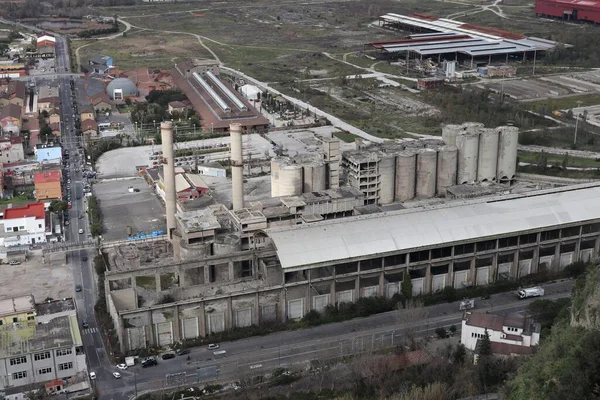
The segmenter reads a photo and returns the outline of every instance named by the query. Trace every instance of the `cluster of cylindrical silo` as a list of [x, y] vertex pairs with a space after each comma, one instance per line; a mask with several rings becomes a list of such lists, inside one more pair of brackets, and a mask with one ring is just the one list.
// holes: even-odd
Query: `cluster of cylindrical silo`
[[447, 145], [456, 146], [458, 151], [457, 174], [457, 184], [464, 184], [489, 181], [507, 182], [514, 178], [516, 171], [516, 165], [518, 138], [518, 128], [513, 126], [504, 126], [496, 128], [484, 128], [483, 124], [475, 123], [467, 123], [460, 125], [447, 125], [443, 127], [442, 138]]
[[296, 196], [308, 192], [322, 191], [327, 189], [327, 168], [325, 162], [317, 159], [295, 160], [285, 157], [271, 159], [271, 197], [290, 196]]

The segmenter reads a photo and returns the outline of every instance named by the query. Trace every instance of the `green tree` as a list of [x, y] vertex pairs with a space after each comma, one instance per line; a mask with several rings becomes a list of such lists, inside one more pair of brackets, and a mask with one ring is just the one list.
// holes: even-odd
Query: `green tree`
[[459, 343], [456, 347], [456, 349], [452, 355], [452, 359], [454, 364], [457, 365], [463, 364], [466, 358], [467, 354], [465, 346], [463, 344]]
[[405, 272], [403, 276], [403, 280], [401, 284], [401, 292], [404, 298], [408, 299], [412, 298], [412, 282], [409, 273]]
[[569, 160], [569, 156], [568, 152], [566, 152], [563, 157], [562, 164], [562, 168], [565, 169], [567, 168]]
[[492, 354], [491, 343], [489, 334], [487, 328], [486, 328], [484, 332], [484, 336], [478, 341], [478, 345], [477, 354], [480, 356], [491, 356]]
[[52, 200], [49, 207], [49, 211], [53, 212], [54, 213], [60, 213], [68, 209], [68, 205], [65, 201], [57, 200]]

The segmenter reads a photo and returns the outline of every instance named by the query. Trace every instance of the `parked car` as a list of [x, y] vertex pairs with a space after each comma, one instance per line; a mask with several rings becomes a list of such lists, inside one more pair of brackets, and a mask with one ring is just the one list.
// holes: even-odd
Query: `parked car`
[[185, 355], [190, 353], [190, 349], [178, 349], [176, 352], [177, 355], [182, 356], [180, 355]]
[[9, 263], [9, 265], [20, 265], [20, 261], [16, 260], [11, 260]]
[[123, 370], [125, 370], [129, 367], [125, 364], [121, 364], [123, 363], [119, 364], [116, 366], [117, 368]]
[[220, 348], [220, 345], [218, 344], [209, 344], [208, 346], [208, 350], [215, 350]]
[[82, 289], [81, 285], [76, 285], [76, 289], [75, 287], [76, 292], [81, 292], [82, 290]]
[[175, 358], [175, 354], [171, 353], [165, 353], [167, 354], [163, 354], [161, 358], [164, 360], [166, 360], [170, 359]]
[[158, 365], [158, 363], [156, 359], [150, 358], [152, 359], [147, 359], [142, 362], [142, 368], [145, 368], [154, 366]]

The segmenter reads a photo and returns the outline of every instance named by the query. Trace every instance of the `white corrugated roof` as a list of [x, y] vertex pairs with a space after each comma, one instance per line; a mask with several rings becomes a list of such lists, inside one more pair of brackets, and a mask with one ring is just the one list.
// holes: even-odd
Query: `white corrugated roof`
[[509, 199], [465, 202], [455, 206], [445, 206], [429, 209], [411, 209], [321, 222], [292, 227], [273, 228], [266, 231], [275, 244], [282, 268], [292, 268], [319, 263], [407, 250], [424, 246], [442, 245], [447, 243], [508, 234], [558, 225], [600, 219], [600, 183], [539, 192], [534, 195], [513, 196]]
[[191, 188], [190, 184], [188, 182], [183, 175], [184, 174], [176, 174], [175, 177], [176, 192], [179, 192], [187, 190]]

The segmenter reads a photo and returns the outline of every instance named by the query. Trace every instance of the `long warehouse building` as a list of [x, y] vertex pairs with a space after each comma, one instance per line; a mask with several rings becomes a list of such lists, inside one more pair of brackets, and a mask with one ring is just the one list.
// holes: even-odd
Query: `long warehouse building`
[[[233, 211], [224, 209], [205, 210], [195, 218], [185, 213], [176, 215], [179, 232], [189, 251], [192, 246], [204, 246], [205, 255], [184, 261], [145, 265], [145, 256], [140, 254], [136, 260], [130, 246], [121, 267], [111, 266], [106, 275], [105, 292], [123, 350], [154, 345], [165, 345], [234, 328], [276, 320], [283, 321], [300, 319], [312, 309], [322, 311], [329, 305], [355, 301], [360, 297], [381, 296], [390, 298], [399, 292], [404, 275], [408, 273], [412, 281], [413, 295], [436, 292], [446, 287], [462, 288], [501, 280], [516, 279], [544, 270], [558, 271], [579, 260], [587, 261], [599, 255], [600, 239], [600, 183], [594, 183], [508, 196], [474, 200], [442, 205], [332, 219], [293, 226], [269, 228], [265, 214], [257, 207]], [[283, 202], [296, 210], [304, 209], [315, 214], [301, 198], [284, 198]], [[231, 225], [242, 239], [241, 244], [231, 232], [222, 240], [212, 240], [225, 225]], [[167, 303], [161, 300], [168, 296], [174, 299]], [[152, 250], [154, 255], [167, 251]]]

